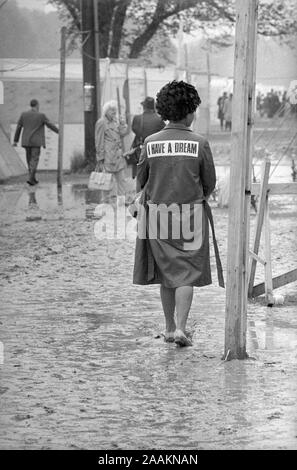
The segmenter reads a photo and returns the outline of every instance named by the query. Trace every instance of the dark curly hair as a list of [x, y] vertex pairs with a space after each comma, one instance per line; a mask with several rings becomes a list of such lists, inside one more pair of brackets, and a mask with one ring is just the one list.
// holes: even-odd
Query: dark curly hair
[[183, 81], [177, 81], [175, 80], [165, 85], [157, 94], [156, 99], [156, 109], [162, 118], [164, 120], [175, 121], [179, 121], [185, 118], [189, 113], [193, 113], [201, 103], [201, 100], [195, 87]]

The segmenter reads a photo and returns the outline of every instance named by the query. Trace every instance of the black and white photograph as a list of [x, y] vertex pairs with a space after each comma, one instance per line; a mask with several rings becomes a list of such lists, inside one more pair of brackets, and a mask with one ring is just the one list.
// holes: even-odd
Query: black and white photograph
[[[212, 451], [297, 451], [297, 4], [296, 0], [0, 0], [0, 450], [5, 451], [88, 451], [66, 453], [86, 467], [104, 465], [131, 468], [141, 465], [210, 465]], [[60, 462], [49, 452], [39, 462]], [[234, 453], [222, 453], [222, 463], [229, 463]], [[26, 463], [33, 465], [35, 452]]]

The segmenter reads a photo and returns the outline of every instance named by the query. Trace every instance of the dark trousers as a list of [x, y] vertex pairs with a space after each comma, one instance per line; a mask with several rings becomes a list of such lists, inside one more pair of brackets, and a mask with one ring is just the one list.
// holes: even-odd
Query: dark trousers
[[232, 123], [231, 121], [227, 121], [226, 119], [225, 126], [225, 130], [230, 130], [230, 132], [232, 127]]
[[33, 184], [36, 180], [36, 174], [37, 168], [39, 161], [40, 151], [40, 147], [25, 147], [26, 153], [26, 157], [29, 174], [29, 181]]

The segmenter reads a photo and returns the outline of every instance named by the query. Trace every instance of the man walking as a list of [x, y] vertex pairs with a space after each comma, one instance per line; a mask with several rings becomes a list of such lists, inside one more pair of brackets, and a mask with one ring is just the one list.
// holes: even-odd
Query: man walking
[[41, 146], [45, 148], [45, 134], [44, 127], [45, 125], [52, 130], [57, 133], [59, 132], [58, 128], [52, 123], [49, 120], [44, 113], [39, 112], [39, 103], [36, 99], [32, 99], [30, 103], [31, 109], [28, 111], [22, 113], [18, 121], [14, 138], [14, 146], [17, 145], [22, 129], [22, 147], [24, 147], [26, 151], [26, 157], [29, 174], [28, 184], [32, 186], [38, 183], [36, 179], [36, 173], [39, 160]]

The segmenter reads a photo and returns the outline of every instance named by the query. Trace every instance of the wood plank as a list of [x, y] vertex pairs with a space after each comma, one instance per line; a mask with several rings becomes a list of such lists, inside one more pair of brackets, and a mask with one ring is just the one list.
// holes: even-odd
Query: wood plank
[[93, 4], [94, 12], [94, 30], [95, 52], [95, 60], [96, 74], [95, 72], [96, 80], [96, 102], [97, 118], [98, 120], [101, 116], [101, 95], [100, 72], [100, 59], [99, 36], [99, 31], [98, 8], [98, 2], [94, 0]]
[[58, 146], [57, 174], [57, 184], [58, 188], [62, 188], [63, 172], [63, 161], [64, 129], [64, 119], [65, 97], [65, 78], [66, 56], [66, 28], [64, 25], [61, 29], [61, 38], [60, 61], [60, 78], [59, 101], [59, 123]]
[[[289, 183], [269, 183], [268, 187], [269, 195], [274, 195], [279, 194], [277, 195], [286, 194], [297, 194], [297, 182], [293, 182]], [[258, 196], [261, 192], [261, 184], [259, 183], [253, 183], [252, 186], [252, 195]]]
[[274, 302], [273, 295], [272, 268], [271, 263], [271, 243], [270, 230], [269, 211], [268, 192], [266, 195], [266, 201], [264, 213], [264, 224], [265, 244], [264, 248], [265, 252], [265, 260], [266, 262], [264, 267], [265, 275], [265, 293], [267, 305], [273, 305]]
[[251, 251], [249, 251], [249, 255], [257, 261], [261, 263], [261, 264], [265, 266], [266, 262], [265, 260], [260, 257], [256, 254]]
[[224, 356], [225, 360], [236, 359], [243, 359], [247, 357], [246, 348], [248, 266], [249, 260], [248, 252], [249, 248], [249, 216], [251, 193], [251, 164], [252, 156], [251, 145], [254, 120], [253, 118], [254, 106], [257, 33], [257, 22], [258, 0], [236, 0], [236, 20], [235, 43], [234, 72], [234, 87], [232, 109], [233, 120], [232, 125], [231, 145], [232, 151], [230, 175], [231, 186], [230, 184], [228, 238], [227, 275], [226, 298], [225, 333], [225, 345]]
[[[262, 165], [262, 170], [260, 198], [258, 212], [257, 211], [256, 228], [255, 237], [252, 252], [257, 255], [259, 250], [262, 228], [263, 225], [265, 208], [266, 204], [267, 192], [269, 177], [270, 167], [271, 163], [269, 159], [266, 159]], [[249, 270], [248, 292], [248, 296], [251, 297], [253, 289], [256, 269], [257, 259], [253, 258], [250, 263]]]
[[[297, 268], [288, 272], [276, 277], [272, 279], [272, 283], [273, 289], [276, 289], [285, 285], [289, 284], [289, 283], [297, 281]], [[257, 297], [265, 293], [265, 283], [261, 283], [259, 284], [254, 286], [252, 294], [252, 297]]]

